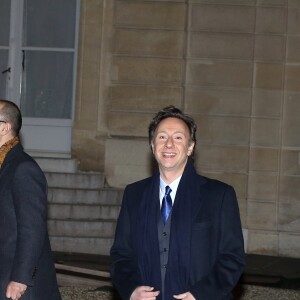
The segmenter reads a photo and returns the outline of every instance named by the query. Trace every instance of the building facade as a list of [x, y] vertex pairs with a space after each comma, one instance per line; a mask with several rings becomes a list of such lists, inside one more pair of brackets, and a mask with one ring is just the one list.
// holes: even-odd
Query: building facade
[[100, 171], [104, 173], [107, 185], [111, 187], [123, 187], [127, 184], [150, 175], [153, 167], [147, 136], [147, 127], [154, 113], [164, 106], [174, 104], [193, 117], [198, 125], [196, 159], [196, 165], [199, 172], [207, 176], [219, 179], [233, 185], [237, 192], [248, 253], [300, 257], [300, 0], [81, 0], [81, 7], [75, 116], [72, 141], [72, 156], [78, 160], [82, 171]]

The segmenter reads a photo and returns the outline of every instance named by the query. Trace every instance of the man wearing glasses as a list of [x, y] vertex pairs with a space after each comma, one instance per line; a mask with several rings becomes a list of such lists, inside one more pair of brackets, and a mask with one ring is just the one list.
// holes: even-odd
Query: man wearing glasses
[[5, 100], [0, 100], [0, 299], [45, 300], [62, 300], [57, 285], [55, 270], [47, 230], [47, 183], [43, 173], [35, 161], [23, 151], [18, 135], [22, 125], [22, 117], [19, 108], [12, 102]]

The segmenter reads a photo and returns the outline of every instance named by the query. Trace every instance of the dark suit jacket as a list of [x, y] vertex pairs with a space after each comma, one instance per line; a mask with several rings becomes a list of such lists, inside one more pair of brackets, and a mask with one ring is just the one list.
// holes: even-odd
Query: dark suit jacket
[[[183, 194], [184, 201], [192, 201], [192, 228], [190, 245], [179, 245], [179, 247], [189, 247], [190, 251], [189, 290], [197, 300], [210, 300], [231, 299], [231, 291], [236, 284], [243, 270], [245, 262], [244, 246], [238, 207], [235, 193], [232, 187], [224, 183], [201, 176], [194, 172], [183, 184], [192, 183], [193, 187], [179, 185], [177, 193], [183, 191], [190, 190], [187, 194]], [[135, 236], [133, 234], [138, 216], [140, 202], [143, 197], [143, 193], [153, 181], [153, 176], [127, 186], [125, 190], [120, 214], [116, 230], [115, 240], [111, 249], [112, 265], [112, 278], [115, 286], [123, 299], [128, 299], [136, 287], [144, 284], [141, 279], [139, 268], [134, 251]], [[149, 247], [153, 247], [153, 242], [149, 241]], [[174, 234], [172, 225], [170, 235]], [[157, 184], [157, 196], [160, 188]], [[157, 270], [158, 277], [161, 270]], [[174, 219], [172, 215], [172, 224]], [[177, 198], [176, 194], [175, 203]]]
[[20, 298], [23, 300], [61, 300], [57, 284], [55, 270], [47, 230], [47, 185], [45, 177], [43, 173], [35, 161], [23, 151], [22, 145], [18, 144], [8, 152], [0, 170], [0, 300], [6, 299], [6, 288], [9, 281], [14, 281], [22, 283], [28, 286], [25, 294]]

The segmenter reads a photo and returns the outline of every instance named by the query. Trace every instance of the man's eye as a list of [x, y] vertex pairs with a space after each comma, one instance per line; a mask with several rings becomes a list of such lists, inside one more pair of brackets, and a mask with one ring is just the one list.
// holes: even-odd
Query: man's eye
[[176, 140], [182, 140], [182, 137], [180, 136], [175, 137]]
[[160, 136], [157, 138], [161, 139], [165, 139], [165, 136]]

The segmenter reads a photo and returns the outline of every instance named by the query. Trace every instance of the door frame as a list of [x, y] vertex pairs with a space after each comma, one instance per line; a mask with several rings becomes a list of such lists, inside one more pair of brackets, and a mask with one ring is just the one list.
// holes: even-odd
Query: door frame
[[[71, 111], [71, 116], [69, 119], [49, 118], [43, 118], [23, 117], [23, 123], [20, 136], [24, 147], [26, 151], [35, 156], [50, 157], [71, 157], [72, 131], [74, 122], [76, 89], [76, 81], [78, 50], [79, 27], [80, 21], [80, 0], [74, 0], [76, 3], [76, 13], [74, 47], [69, 49], [63, 48], [43, 48], [43, 50], [55, 51], [59, 50], [62, 51], [72, 52], [74, 56], [73, 65]], [[23, 33], [23, 20], [24, 0], [11, 0], [10, 38], [9, 49], [8, 66], [11, 66], [11, 71], [7, 79], [7, 88], [6, 93], [8, 99], [14, 102], [20, 107], [21, 95], [22, 73], [22, 50], [30, 50], [34, 47], [23, 47], [22, 43]], [[33, 48], [38, 50], [38, 46]]]

